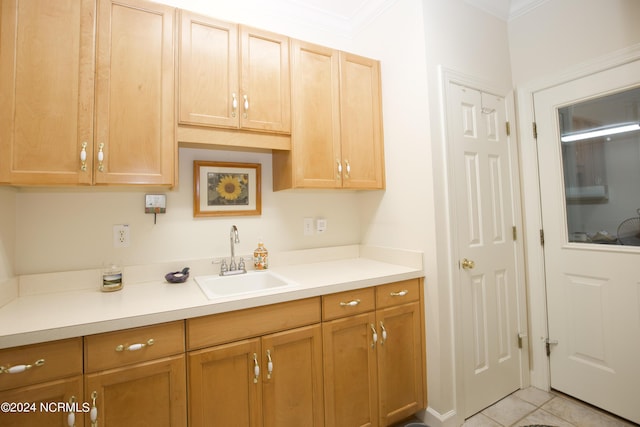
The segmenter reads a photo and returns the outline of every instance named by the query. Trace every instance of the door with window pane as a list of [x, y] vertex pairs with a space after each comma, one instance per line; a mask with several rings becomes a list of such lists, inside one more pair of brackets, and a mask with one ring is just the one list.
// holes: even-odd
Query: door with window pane
[[553, 388], [636, 422], [640, 422], [640, 407], [637, 403], [637, 385], [640, 378], [640, 252], [640, 105], [640, 61], [578, 79], [537, 93], [534, 99], [538, 138], [547, 295], [551, 384]]

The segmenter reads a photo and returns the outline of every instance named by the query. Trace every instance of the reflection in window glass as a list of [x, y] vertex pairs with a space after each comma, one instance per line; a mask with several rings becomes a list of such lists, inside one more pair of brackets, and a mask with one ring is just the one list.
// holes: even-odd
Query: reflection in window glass
[[640, 87], [630, 90], [583, 102], [559, 109], [559, 117], [562, 151], [569, 240], [575, 242], [606, 244], [640, 245]]

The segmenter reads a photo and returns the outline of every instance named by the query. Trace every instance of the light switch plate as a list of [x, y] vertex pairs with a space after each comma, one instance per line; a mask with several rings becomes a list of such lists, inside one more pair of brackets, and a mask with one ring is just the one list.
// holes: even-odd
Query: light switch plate
[[145, 213], [166, 213], [166, 194], [146, 194], [145, 197]]

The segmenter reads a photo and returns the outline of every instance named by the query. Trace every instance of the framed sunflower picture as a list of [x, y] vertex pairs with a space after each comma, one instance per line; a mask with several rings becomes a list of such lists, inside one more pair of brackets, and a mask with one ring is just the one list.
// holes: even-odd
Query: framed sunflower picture
[[255, 163], [240, 163], [201, 161], [195, 160], [194, 165], [194, 217], [250, 215], [261, 215], [261, 164]]

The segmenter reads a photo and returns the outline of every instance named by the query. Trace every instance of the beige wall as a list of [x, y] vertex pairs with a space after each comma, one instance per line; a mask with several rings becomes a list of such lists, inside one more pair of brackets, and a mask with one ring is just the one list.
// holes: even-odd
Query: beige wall
[[[180, 149], [180, 185], [176, 190], [150, 189], [149, 193], [167, 193], [167, 214], [158, 215], [156, 226], [153, 222], [153, 215], [144, 214], [144, 190], [130, 189], [22, 189], [16, 196], [17, 213], [16, 228], [17, 235], [15, 269], [16, 274], [26, 274], [100, 267], [105, 262], [114, 261], [127, 266], [167, 261], [211, 258], [229, 255], [229, 228], [234, 224], [238, 226], [241, 242], [237, 248], [237, 254], [251, 254], [261, 236], [267, 248], [273, 251], [359, 243], [360, 239], [357, 198], [353, 192], [320, 191], [272, 192], [271, 154], [212, 150]], [[262, 216], [203, 218], [193, 218], [193, 162], [197, 160], [235, 161], [262, 163]], [[324, 235], [303, 236], [303, 217], [325, 217], [328, 221], [328, 230]], [[113, 249], [113, 224], [129, 224], [131, 247]]]
[[16, 231], [15, 233], [16, 219], [16, 191], [12, 188], [0, 186], [0, 284], [14, 275], [15, 251]]
[[636, 0], [618, 0], [596, 1], [572, 0], [555, 0], [545, 2], [530, 12], [509, 22], [509, 37], [514, 83], [518, 86], [550, 76], [557, 75], [570, 68], [640, 42], [640, 2]]

